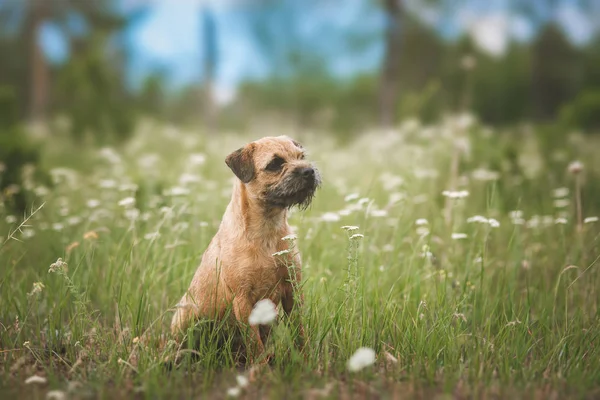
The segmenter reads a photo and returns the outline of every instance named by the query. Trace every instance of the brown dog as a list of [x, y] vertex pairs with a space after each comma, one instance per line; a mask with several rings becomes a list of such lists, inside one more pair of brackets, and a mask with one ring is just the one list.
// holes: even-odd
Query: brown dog
[[[218, 231], [210, 243], [194, 276], [188, 291], [179, 302], [171, 326], [173, 334], [182, 331], [197, 318], [222, 319], [230, 305], [237, 321], [246, 324], [253, 307], [259, 300], [267, 298], [277, 305], [281, 302], [285, 313], [289, 316], [294, 306], [294, 288], [301, 278], [300, 269], [300, 258], [298, 254], [290, 254], [287, 260], [272, 255], [289, 247], [282, 238], [292, 233], [287, 222], [287, 209], [293, 206], [307, 207], [320, 183], [319, 173], [310, 162], [306, 161], [303, 146], [287, 137], [264, 137], [233, 152], [224, 161], [239, 179], [235, 182], [231, 200], [225, 212]], [[258, 326], [251, 326], [251, 333], [258, 355], [265, 350]], [[298, 272], [291, 278], [287, 268], [292, 262]], [[299, 324], [299, 334], [303, 336], [303, 327]], [[297, 293], [296, 299], [302, 302], [302, 296]]]

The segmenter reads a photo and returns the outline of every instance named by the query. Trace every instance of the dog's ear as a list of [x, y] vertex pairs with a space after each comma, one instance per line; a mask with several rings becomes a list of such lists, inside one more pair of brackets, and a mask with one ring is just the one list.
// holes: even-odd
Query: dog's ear
[[248, 183], [255, 177], [255, 171], [253, 159], [254, 147], [253, 143], [248, 145], [233, 152], [226, 157], [225, 161], [227, 165], [243, 183]]

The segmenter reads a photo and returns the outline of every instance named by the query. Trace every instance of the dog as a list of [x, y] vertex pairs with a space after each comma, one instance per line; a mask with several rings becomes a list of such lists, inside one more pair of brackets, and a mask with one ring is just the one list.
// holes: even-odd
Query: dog
[[[265, 137], [252, 142], [228, 155], [224, 161], [236, 176], [231, 199], [224, 214], [218, 231], [209, 244], [195, 273], [188, 290], [178, 303], [171, 325], [172, 334], [182, 333], [193, 322], [200, 318], [222, 320], [231, 308], [236, 320], [245, 326], [255, 304], [262, 299], [269, 299], [276, 305], [280, 304], [287, 316], [302, 307], [303, 297], [301, 293], [296, 292], [301, 278], [301, 260], [298, 252], [291, 252], [281, 257], [275, 257], [274, 253], [288, 249], [288, 242], [282, 239], [292, 233], [287, 221], [287, 210], [295, 206], [306, 210], [321, 182], [320, 173], [313, 164], [305, 159], [305, 148], [287, 136]], [[259, 355], [264, 352], [264, 345], [259, 326], [250, 326], [250, 338], [254, 345], [255, 354]], [[304, 328], [297, 317], [298, 336], [304, 341]], [[291, 263], [296, 268], [292, 277], [288, 267]]]

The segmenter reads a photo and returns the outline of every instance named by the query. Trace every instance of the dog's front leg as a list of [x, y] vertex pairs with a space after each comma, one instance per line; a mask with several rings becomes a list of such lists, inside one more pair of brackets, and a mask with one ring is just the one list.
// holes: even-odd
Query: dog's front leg
[[[248, 325], [248, 320], [253, 307], [252, 303], [243, 297], [236, 297], [233, 301], [233, 309], [235, 317], [239, 323]], [[263, 354], [264, 352], [264, 345], [261, 339], [259, 327], [258, 325], [251, 326], [250, 327], [250, 332], [251, 338], [255, 345], [252, 354], [248, 356], [250, 360]]]

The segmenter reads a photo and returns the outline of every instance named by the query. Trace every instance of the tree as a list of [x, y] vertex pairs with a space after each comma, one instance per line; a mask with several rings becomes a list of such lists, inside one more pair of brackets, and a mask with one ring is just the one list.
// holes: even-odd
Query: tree
[[405, 18], [405, 11], [403, 5], [402, 0], [384, 0], [385, 26], [384, 49], [384, 58], [381, 70], [379, 102], [380, 104], [380, 123], [384, 126], [391, 126], [394, 121], [398, 95], [399, 68], [400, 64], [401, 29]]

